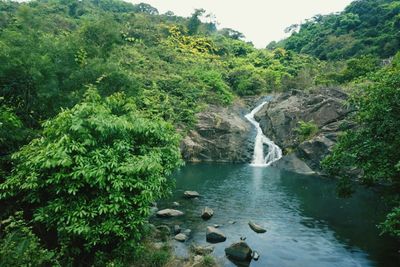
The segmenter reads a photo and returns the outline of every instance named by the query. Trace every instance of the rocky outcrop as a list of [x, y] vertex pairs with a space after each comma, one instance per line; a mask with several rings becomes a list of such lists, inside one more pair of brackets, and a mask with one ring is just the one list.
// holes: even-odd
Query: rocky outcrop
[[[332, 149], [340, 132], [354, 126], [347, 119], [349, 115], [353, 110], [344, 104], [348, 94], [337, 88], [325, 88], [309, 92], [305, 92], [296, 90], [278, 95], [269, 103], [262, 108], [255, 116], [256, 120], [259, 121], [265, 135], [271, 139], [282, 148], [286, 156], [274, 165], [293, 171], [310, 174], [314, 171], [320, 171], [320, 162]], [[296, 130], [299, 124], [299, 121], [312, 122], [318, 127], [318, 132], [307, 140], [302, 140]]]
[[239, 100], [228, 107], [224, 107], [213, 105], [208, 106], [205, 110], [197, 115], [197, 123], [194, 127], [183, 140], [181, 144], [181, 150], [184, 160], [191, 162], [249, 162], [252, 154], [252, 141], [249, 137], [251, 130], [251, 126], [244, 117], [247, 110], [245, 104]]

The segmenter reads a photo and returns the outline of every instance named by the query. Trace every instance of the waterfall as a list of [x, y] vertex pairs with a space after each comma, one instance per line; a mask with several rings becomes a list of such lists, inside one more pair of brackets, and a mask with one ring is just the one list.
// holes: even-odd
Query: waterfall
[[[255, 114], [269, 101], [264, 101], [264, 102], [252, 110], [249, 114], [245, 115], [246, 119], [250, 121], [250, 123], [254, 125], [257, 131], [257, 134], [255, 140], [253, 158], [251, 165], [257, 167], [266, 167], [278, 160], [282, 157], [282, 150], [271, 140], [265, 136], [258, 122], [254, 118]], [[264, 157], [264, 144], [268, 145], [268, 153]]]

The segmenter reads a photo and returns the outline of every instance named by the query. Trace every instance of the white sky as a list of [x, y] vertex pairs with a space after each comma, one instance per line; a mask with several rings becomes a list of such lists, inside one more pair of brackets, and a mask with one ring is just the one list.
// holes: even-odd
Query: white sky
[[328, 14], [334, 12], [341, 11], [353, 0], [125, 0], [134, 3], [147, 3], [157, 8], [161, 14], [169, 10], [180, 16], [188, 17], [193, 12], [195, 8], [204, 8], [206, 12], [214, 14], [219, 23], [218, 28], [231, 28], [240, 31], [246, 36], [246, 40], [253, 42], [256, 47], [263, 48], [271, 41], [277, 41], [285, 37], [284, 29], [293, 24], [299, 23], [318, 14]]

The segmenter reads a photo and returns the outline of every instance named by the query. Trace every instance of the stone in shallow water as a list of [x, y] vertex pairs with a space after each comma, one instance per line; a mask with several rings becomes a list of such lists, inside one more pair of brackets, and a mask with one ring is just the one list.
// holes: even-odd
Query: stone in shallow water
[[181, 233], [180, 233], [176, 235], [175, 235], [174, 239], [181, 242], [185, 242], [188, 238], [185, 234]]
[[210, 219], [213, 215], [214, 211], [210, 208], [209, 207], [205, 207], [202, 211], [201, 217], [205, 220], [206, 220]]
[[197, 255], [204, 255], [211, 254], [214, 250], [214, 246], [210, 245], [203, 245], [205, 246], [197, 245], [193, 245], [192, 247], [192, 251]]
[[200, 194], [198, 192], [194, 191], [185, 191], [184, 193], [184, 197], [187, 198], [195, 198], [200, 197]]
[[266, 229], [265, 229], [259, 225], [255, 223], [251, 222], [248, 223], [250, 227], [254, 232], [259, 233], [265, 233], [266, 231]]
[[166, 218], [171, 217], [175, 217], [184, 215], [184, 213], [178, 210], [170, 209], [164, 209], [159, 211], [155, 214], [159, 217], [164, 217]]
[[225, 254], [231, 259], [239, 261], [250, 261], [252, 258], [252, 251], [251, 249], [246, 242], [241, 241], [236, 243], [231, 244], [228, 248], [225, 248]]
[[220, 242], [224, 242], [226, 240], [226, 236], [219, 230], [214, 227], [209, 226], [208, 228], [207, 226], [206, 237], [207, 242], [216, 243]]
[[251, 257], [252, 255], [252, 259], [256, 261], [259, 261], [257, 260], [261, 257], [260, 256], [257, 251], [253, 251]]

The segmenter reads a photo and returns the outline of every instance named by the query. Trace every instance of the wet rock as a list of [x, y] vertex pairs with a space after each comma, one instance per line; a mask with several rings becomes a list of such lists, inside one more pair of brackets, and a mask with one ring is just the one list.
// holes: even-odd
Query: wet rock
[[297, 155], [294, 153], [291, 154], [287, 155], [278, 161], [273, 163], [272, 166], [289, 171], [307, 175], [311, 175], [317, 173], [311, 169], [303, 160], [299, 159]]
[[261, 257], [260, 256], [257, 251], [253, 251], [252, 254], [252, 259], [256, 261], [259, 261], [257, 260]]
[[184, 213], [178, 210], [170, 209], [164, 209], [159, 211], [155, 214], [159, 217], [162, 217], [166, 218], [171, 217], [175, 217], [184, 215]]
[[251, 249], [246, 242], [241, 241], [236, 243], [231, 244], [228, 248], [225, 249], [225, 254], [230, 258], [234, 260], [241, 261], [250, 261], [252, 258], [252, 251]]
[[181, 227], [178, 225], [174, 225], [174, 234], [179, 234], [181, 231]]
[[173, 202], [172, 205], [174, 207], [179, 207], [180, 205], [180, 203], [178, 202]]
[[214, 224], [213, 227], [218, 228], [221, 226], [217, 224]]
[[235, 221], [231, 220], [227, 222], [230, 224], [235, 224], [237, 222]]
[[205, 207], [202, 211], [201, 217], [205, 220], [208, 220], [209, 219], [213, 216], [214, 212], [211, 208], [207, 207]]
[[195, 198], [200, 197], [200, 194], [198, 192], [194, 191], [185, 191], [184, 193], [184, 197], [187, 198]]
[[193, 230], [187, 229], [186, 228], [183, 232], [185, 235], [190, 236], [192, 231]]
[[206, 240], [211, 243], [216, 243], [223, 242], [226, 240], [226, 236], [221, 231], [216, 228], [209, 226], [208, 228], [207, 226], [206, 236]]
[[180, 242], [184, 242], [189, 238], [184, 234], [182, 233], [178, 233], [180, 234], [175, 235], [174, 239]]
[[171, 233], [171, 232], [170, 228], [166, 225], [160, 225], [156, 227], [157, 230], [163, 233], [170, 235]]
[[204, 255], [211, 254], [214, 250], [214, 246], [210, 245], [203, 245], [205, 246], [198, 245], [194, 245], [191, 247], [194, 254], [199, 255]]
[[259, 225], [255, 223], [251, 222], [248, 223], [250, 227], [254, 232], [259, 233], [265, 233], [266, 231], [266, 229], [265, 229]]

